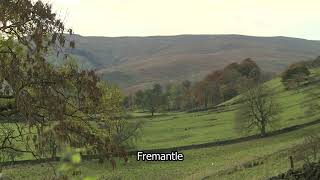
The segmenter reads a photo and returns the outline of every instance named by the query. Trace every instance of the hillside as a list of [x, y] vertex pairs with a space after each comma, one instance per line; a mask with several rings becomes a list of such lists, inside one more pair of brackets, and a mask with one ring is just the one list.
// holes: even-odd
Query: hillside
[[273, 72], [278, 72], [284, 69], [287, 65], [297, 61], [313, 59], [320, 54], [320, 42], [294, 38], [282, 37], [256, 37], [236, 35], [183, 35], [179, 36], [137, 37], [88, 37], [76, 36], [76, 48], [71, 52], [81, 63], [83, 67], [96, 69], [102, 75], [103, 79], [115, 82], [127, 91], [141, 88], [154, 82], [167, 82], [170, 80], [182, 80], [186, 79], [195, 80], [201, 78], [206, 74], [212, 71], [223, 67], [232, 62], [238, 62], [249, 57], [256, 61], [260, 67], [266, 71]]
[[[302, 143], [307, 136], [319, 134], [319, 115], [318, 111], [311, 113], [305, 113], [310, 102], [318, 102], [319, 98], [310, 98], [307, 94], [314, 93], [319, 94], [319, 84], [315, 81], [299, 88], [294, 90], [286, 90], [278, 77], [266, 83], [269, 87], [274, 89], [276, 98], [282, 109], [279, 120], [275, 129], [267, 129], [273, 131], [287, 127], [291, 127], [295, 125], [301, 125], [316, 121], [317, 123], [299, 128], [295, 128], [291, 131], [284, 132], [263, 138], [257, 138], [228, 144], [216, 145], [204, 148], [196, 148], [189, 150], [182, 150], [186, 158], [183, 162], [137, 162], [135, 156], [131, 156], [126, 166], [121, 159], [117, 159], [117, 168], [112, 171], [112, 167], [108, 163], [98, 164], [97, 161], [84, 161], [79, 168], [83, 174], [101, 179], [211, 179], [227, 180], [232, 179], [265, 179], [279, 174], [289, 169], [288, 157], [293, 147]], [[250, 135], [251, 134], [239, 134], [234, 131], [234, 116], [239, 107], [239, 99], [241, 95], [224, 103], [224, 106], [206, 111], [190, 113], [185, 112], [160, 114], [153, 118], [140, 113], [132, 113], [133, 118], [129, 121], [144, 121], [144, 123], [141, 135], [135, 142], [138, 149], [165, 148], [176, 147], [186, 145], [194, 145], [209, 142], [215, 142], [223, 140], [229, 140]], [[37, 164], [26, 166], [20, 165], [4, 167], [4, 173], [16, 179], [40, 179], [47, 178], [51, 175], [52, 171], [50, 166], [46, 164]], [[312, 69], [312, 77], [316, 78], [320, 77], [320, 69]], [[302, 161], [295, 160], [296, 167], [301, 167]]]

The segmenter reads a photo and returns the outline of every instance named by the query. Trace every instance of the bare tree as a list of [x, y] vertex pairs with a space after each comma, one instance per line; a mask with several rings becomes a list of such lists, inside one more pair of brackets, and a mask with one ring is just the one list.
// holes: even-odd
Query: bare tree
[[320, 136], [317, 134], [313, 134], [305, 137], [303, 142], [302, 143], [297, 145], [292, 148], [291, 148], [289, 152], [293, 155], [294, 159], [298, 161], [302, 160], [306, 163], [309, 164], [313, 162], [317, 162], [319, 160], [320, 146]]
[[247, 90], [243, 95], [244, 101], [241, 105], [236, 115], [235, 120], [236, 129], [241, 131], [245, 130], [246, 131], [250, 131], [257, 128], [260, 132], [261, 136], [266, 136], [268, 126], [272, 126], [275, 122], [280, 111], [279, 106], [275, 101], [274, 92], [265, 85], [259, 84], [259, 85], [247, 89]]

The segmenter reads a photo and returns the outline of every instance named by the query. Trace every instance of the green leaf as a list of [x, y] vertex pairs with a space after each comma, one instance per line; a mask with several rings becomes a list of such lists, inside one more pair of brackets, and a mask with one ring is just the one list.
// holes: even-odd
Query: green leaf
[[78, 164], [81, 162], [81, 155], [79, 153], [75, 153], [77, 154], [72, 155], [71, 161], [73, 162], [71, 163]]

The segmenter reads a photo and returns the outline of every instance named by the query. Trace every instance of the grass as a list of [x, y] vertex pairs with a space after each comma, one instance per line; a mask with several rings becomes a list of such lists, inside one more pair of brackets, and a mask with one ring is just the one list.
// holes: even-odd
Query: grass
[[[288, 169], [288, 150], [296, 144], [301, 143], [305, 136], [313, 134], [319, 133], [320, 124], [312, 126], [276, 136], [229, 145], [200, 149], [184, 151], [185, 159], [183, 162], [136, 162], [135, 157], [131, 157], [127, 166], [124, 166], [122, 161], [118, 160], [117, 169], [113, 172], [110, 163], [100, 164], [95, 161], [82, 162], [80, 168], [84, 175], [96, 177], [100, 179], [199, 179], [206, 177], [209, 179], [242, 179], [263, 179], [275, 175]], [[183, 112], [177, 113], [157, 114], [152, 118], [145, 113], [133, 113], [134, 118], [130, 118], [129, 121], [144, 121], [143, 129], [140, 137], [136, 142], [136, 149], [147, 149], [164, 148], [203, 143], [236, 138], [240, 136], [246, 136], [249, 134], [243, 134], [239, 135], [234, 129], [234, 116], [239, 107], [238, 101], [240, 97], [237, 97], [225, 103], [224, 106], [216, 110], [211, 110], [202, 112], [188, 113]], [[282, 109], [276, 128], [272, 129], [268, 128], [269, 131], [312, 121], [320, 117], [318, 114], [304, 114], [308, 108], [308, 102], [312, 100], [319, 101], [315, 98], [309, 99], [309, 92], [320, 91], [319, 85], [312, 85], [289, 91], [285, 90], [278, 77], [266, 83], [276, 91], [276, 98]], [[48, 165], [19, 166], [8, 167], [4, 169], [4, 173], [17, 179], [46, 179], [52, 172]], [[251, 168], [242, 168], [242, 164], [264, 157], [264, 164]], [[313, 75], [320, 73], [320, 70], [313, 71]]]
[[[144, 121], [142, 136], [136, 143], [136, 149], [150, 149], [172, 147], [210, 142], [235, 138], [239, 137], [239, 134], [234, 130], [234, 122], [235, 114], [239, 107], [235, 102], [240, 99], [237, 97], [223, 104], [227, 105], [215, 111], [210, 111], [191, 113], [171, 113], [153, 118], [140, 115], [140, 116], [136, 113], [137, 118], [130, 120], [137, 121]], [[267, 83], [269, 87], [273, 88], [276, 93], [275, 98], [280, 105], [282, 111], [279, 115], [279, 120], [273, 128], [269, 128], [270, 131], [308, 122], [320, 118], [320, 115], [316, 114], [305, 114], [308, 108], [308, 101], [312, 101], [308, 95], [308, 93], [316, 91], [320, 93], [320, 89], [318, 85], [314, 85], [288, 91], [284, 89], [279, 77]], [[246, 136], [250, 134], [241, 134], [240, 136]], [[317, 71], [312, 74], [319, 73]], [[257, 131], [251, 133], [258, 133]]]
[[[95, 161], [84, 162], [81, 166], [82, 175], [91, 176], [101, 179], [189, 179], [198, 179], [209, 176], [209, 179], [236, 179], [236, 177], [243, 177], [243, 179], [260, 179], [275, 175], [288, 169], [289, 166], [287, 150], [296, 144], [301, 143], [304, 136], [319, 133], [320, 124], [313, 126], [277, 136], [261, 139], [230, 145], [202, 149], [183, 151], [186, 159], [182, 162], [136, 162], [135, 157], [131, 157], [127, 166], [124, 166], [122, 161], [118, 160], [118, 168], [113, 172], [110, 163], [100, 164]], [[45, 165], [23, 166], [8, 167], [4, 169], [4, 173], [17, 179], [44, 179], [52, 173], [49, 166]], [[222, 171], [230, 170], [236, 167], [241, 167], [242, 164], [256, 159], [260, 157], [268, 157], [266, 163], [260, 166], [248, 169], [241, 169], [230, 174], [221, 174]]]

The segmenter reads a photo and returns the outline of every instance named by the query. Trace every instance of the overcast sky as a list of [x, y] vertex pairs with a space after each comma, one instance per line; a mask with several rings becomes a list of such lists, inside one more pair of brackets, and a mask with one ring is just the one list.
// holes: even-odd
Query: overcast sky
[[55, 11], [64, 19], [67, 26], [73, 28], [75, 33], [86, 36], [141, 36], [164, 35], [193, 34], [236, 34], [260, 36], [284, 36], [304, 38], [309, 39], [320, 40], [320, 0], [45, 0], [52, 3]]

